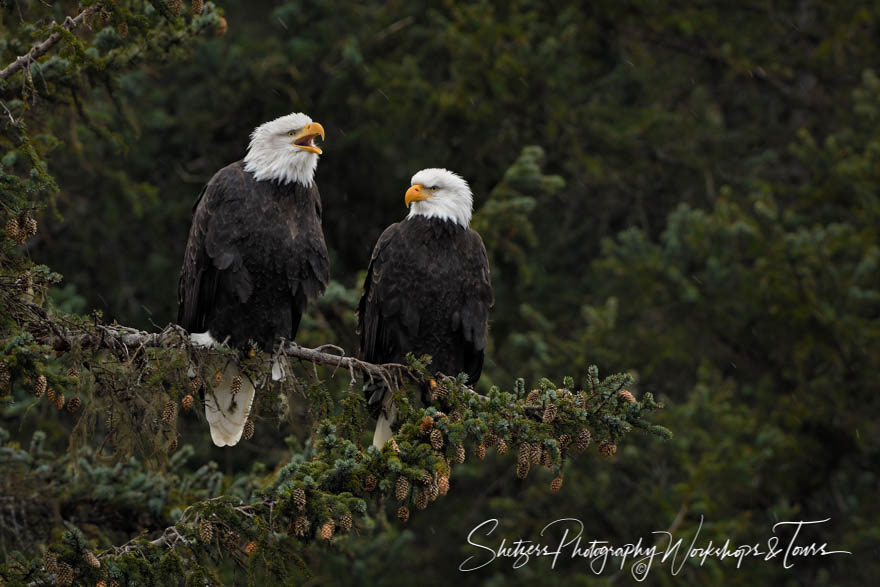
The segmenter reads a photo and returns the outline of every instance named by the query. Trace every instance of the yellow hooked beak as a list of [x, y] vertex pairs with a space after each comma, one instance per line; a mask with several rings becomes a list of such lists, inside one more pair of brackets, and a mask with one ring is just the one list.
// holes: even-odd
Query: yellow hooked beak
[[292, 145], [300, 149], [317, 154], [322, 154], [322, 149], [314, 145], [313, 141], [315, 137], [320, 136], [323, 142], [325, 135], [324, 127], [319, 123], [313, 122], [304, 126], [300, 132], [294, 136], [294, 140], [292, 141]]
[[425, 188], [422, 184], [415, 184], [408, 189], [405, 195], [405, 202], [407, 209], [412, 202], [425, 200], [430, 198], [434, 195], [429, 188]]

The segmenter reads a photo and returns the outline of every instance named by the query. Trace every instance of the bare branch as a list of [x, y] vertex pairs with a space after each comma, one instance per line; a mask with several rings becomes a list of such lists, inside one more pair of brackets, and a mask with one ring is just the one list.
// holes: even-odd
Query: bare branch
[[6, 105], [6, 104], [1, 101], [0, 102], [0, 107], [1, 105], [7, 114], [10, 120], [13, 125], [16, 124], [16, 121], [12, 114], [12, 113]]
[[[28, 65], [32, 62], [45, 54], [55, 45], [61, 40], [62, 36], [61, 32], [56, 31], [43, 41], [35, 45], [25, 54], [19, 57], [0, 72], [0, 79], [6, 79]], [[99, 3], [85, 9], [75, 17], [67, 17], [61, 26], [68, 31], [71, 31], [82, 23], [89, 14], [101, 9], [101, 4]]]
[[[93, 329], [74, 325], [66, 326], [49, 316], [45, 309], [30, 303], [20, 302], [19, 310], [23, 310], [26, 315], [23, 320], [28, 331], [32, 333], [36, 341], [51, 346], [57, 351], [64, 351], [74, 347], [111, 350], [130, 359], [129, 349], [149, 347], [192, 347], [188, 333], [178, 325], [170, 324], [158, 332], [148, 332], [125, 326], [96, 324]], [[417, 379], [408, 366], [396, 363], [374, 364], [344, 354], [344, 350], [335, 345], [322, 345], [316, 349], [304, 348], [292, 342], [283, 341], [276, 354], [300, 359], [311, 363], [347, 369], [350, 373], [357, 372], [368, 378], [382, 380], [392, 388], [394, 382]], [[340, 354], [322, 352], [324, 348], [337, 350]]]

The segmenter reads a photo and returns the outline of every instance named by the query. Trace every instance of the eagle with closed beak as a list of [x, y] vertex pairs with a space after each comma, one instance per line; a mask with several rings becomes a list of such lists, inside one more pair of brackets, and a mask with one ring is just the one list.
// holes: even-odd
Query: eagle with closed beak
[[[365, 280], [358, 310], [358, 328], [363, 359], [375, 363], [404, 362], [407, 353], [431, 355], [430, 371], [454, 376], [465, 372], [471, 385], [475, 384], [481, 375], [488, 334], [488, 314], [493, 301], [487, 252], [479, 234], [469, 228], [472, 213], [473, 197], [467, 181], [447, 169], [432, 169], [421, 170], [413, 176], [404, 199], [409, 212], [405, 219], [388, 227], [375, 245]], [[381, 382], [372, 382], [363, 387], [369, 404], [378, 419], [373, 444], [379, 449], [390, 439], [395, 410], [388, 391]]]

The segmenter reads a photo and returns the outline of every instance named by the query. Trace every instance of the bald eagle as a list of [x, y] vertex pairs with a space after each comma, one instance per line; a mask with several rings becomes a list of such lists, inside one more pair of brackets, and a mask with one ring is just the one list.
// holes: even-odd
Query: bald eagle
[[[325, 290], [329, 279], [329, 261], [321, 225], [322, 207], [314, 175], [321, 150], [313, 141], [325, 135], [323, 127], [302, 113], [293, 113], [262, 124], [253, 131], [246, 157], [219, 170], [202, 190], [196, 202], [179, 281], [178, 302], [178, 323], [191, 333], [193, 342], [199, 345], [225, 344], [244, 351], [252, 344], [270, 352], [279, 338], [294, 339], [308, 300], [315, 298]], [[206, 385], [205, 412], [215, 445], [235, 445], [241, 437], [254, 396], [254, 382], [241, 373], [235, 360], [216, 367], [223, 377], [218, 385]]]
[[[404, 362], [407, 353], [432, 355], [432, 372], [455, 376], [461, 372], [467, 373], [469, 383], [476, 384], [481, 374], [487, 340], [488, 314], [493, 301], [487, 253], [479, 234], [469, 228], [472, 212], [473, 197], [467, 182], [455, 173], [444, 169], [425, 169], [415, 174], [405, 195], [405, 204], [411, 210], [405, 219], [388, 227], [380, 237], [373, 251], [358, 309], [358, 328], [363, 359], [375, 363]], [[379, 449], [390, 437], [395, 410], [383, 385], [376, 383], [364, 385], [368, 404], [379, 417], [373, 443]]]

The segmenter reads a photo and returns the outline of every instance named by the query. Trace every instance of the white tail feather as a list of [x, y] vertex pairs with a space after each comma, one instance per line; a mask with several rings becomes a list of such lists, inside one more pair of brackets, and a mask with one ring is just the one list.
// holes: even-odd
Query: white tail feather
[[280, 359], [271, 361], [271, 379], [274, 381], [280, 381], [286, 376], [286, 372], [283, 364]]
[[[234, 361], [230, 361], [224, 370], [222, 380], [216, 387], [212, 385], [206, 385], [205, 394], [205, 415], [210, 427], [211, 437], [216, 446], [234, 446], [239, 442], [249, 415], [255, 394], [255, 388], [250, 379], [240, 371], [239, 367]], [[237, 394], [233, 394], [231, 390], [232, 384], [237, 375], [241, 377], [241, 387]]]
[[216, 344], [216, 340], [211, 336], [210, 331], [208, 331], [201, 333], [191, 333], [190, 336], [192, 343], [197, 346], [209, 348]]
[[393, 402], [393, 395], [390, 391], [386, 389], [385, 394], [382, 400], [382, 408], [377, 419], [377, 425], [374, 433], [373, 446], [380, 450], [391, 438], [393, 434], [392, 429], [392, 425], [396, 417], [397, 409]]

